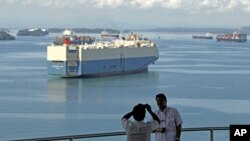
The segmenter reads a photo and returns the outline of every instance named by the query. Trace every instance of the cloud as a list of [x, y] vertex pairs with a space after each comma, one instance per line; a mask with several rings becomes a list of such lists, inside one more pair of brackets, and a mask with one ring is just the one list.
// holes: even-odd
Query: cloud
[[248, 0], [240, 0], [241, 2], [244, 6], [243, 8], [245, 9], [243, 10], [250, 11], [250, 1]]
[[93, 4], [96, 4], [94, 5], [93, 6], [97, 5], [96, 6], [96, 7], [103, 8], [116, 8], [122, 6], [124, 4], [124, 0], [94, 0]]
[[250, 9], [247, 9], [247, 7], [250, 7], [250, 4], [249, 0], [199, 0], [201, 1], [195, 0], [190, 0], [197, 4], [200, 10], [207, 11], [209, 10], [214, 13], [215, 12], [222, 12], [236, 10], [241, 10], [250, 12]]
[[116, 9], [123, 8], [132, 8], [140, 10], [141, 9], [150, 9], [159, 8], [177, 10], [181, 10], [186, 11], [191, 13], [200, 12], [211, 12], [209, 13], [220, 12], [231, 11], [237, 9], [244, 11], [250, 12], [250, 1], [248, 0], [73, 0], [75, 1], [69, 0], [0, 0], [0, 4], [19, 5], [26, 6], [30, 6], [30, 5], [42, 7], [60, 8], [64, 8], [68, 7], [73, 8], [96, 8], [113, 9], [118, 8]]
[[155, 6], [156, 6], [159, 1], [160, 0], [132, 0], [128, 3], [128, 7], [130, 5], [134, 7], [134, 8], [138, 7], [136, 8], [145, 8], [145, 9], [154, 7]]
[[165, 0], [162, 2], [162, 6], [166, 8], [172, 9], [176, 9], [181, 8], [182, 0]]

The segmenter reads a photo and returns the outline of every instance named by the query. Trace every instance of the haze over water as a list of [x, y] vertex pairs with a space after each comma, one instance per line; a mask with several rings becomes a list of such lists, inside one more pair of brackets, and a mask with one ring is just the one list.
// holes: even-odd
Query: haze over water
[[[52, 42], [54, 35], [46, 37], [19, 37], [14, 41], [1, 41], [0, 44], [0, 108], [0, 140], [7, 140], [29, 138], [83, 134], [94, 133], [123, 131], [120, 121], [121, 117], [126, 113], [131, 110], [134, 105], [138, 103], [149, 103], [155, 111], [157, 107], [154, 98], [156, 93], [161, 92], [167, 93], [168, 99], [168, 105], [177, 108], [180, 112], [184, 122], [183, 128], [195, 127], [228, 126], [231, 124], [250, 124], [250, 107], [250, 43], [217, 42], [216, 40], [192, 40], [192, 34], [162, 33], [143, 33], [158, 44], [160, 55], [160, 59], [149, 67], [149, 72], [145, 73], [129, 75], [99, 78], [83, 79], [63, 79], [47, 75], [46, 58], [46, 46]], [[209, 140], [209, 136], [208, 132], [204, 132], [198, 134], [191, 132], [182, 134], [182, 139], [186, 141], [197, 140]], [[215, 132], [215, 140], [228, 141], [229, 136], [227, 131]], [[118, 137], [90, 139], [93, 140], [125, 140], [125, 136]]]

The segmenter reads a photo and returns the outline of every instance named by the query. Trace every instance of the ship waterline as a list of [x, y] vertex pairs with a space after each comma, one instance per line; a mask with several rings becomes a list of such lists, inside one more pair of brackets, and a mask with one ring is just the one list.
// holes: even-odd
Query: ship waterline
[[71, 62], [69, 61], [60, 61], [62, 62], [56, 61], [58, 62], [52, 61], [48, 61], [48, 71], [50, 74], [57, 75], [63, 77], [67, 76], [70, 77], [78, 76], [87, 77], [96, 77], [107, 76], [123, 74], [127, 74], [143, 72], [148, 70], [148, 65], [152, 62], [158, 59], [154, 56], [151, 57], [139, 57], [135, 58], [117, 59], [98, 60], [88, 61], [80, 61], [74, 62], [76, 67], [69, 67]]

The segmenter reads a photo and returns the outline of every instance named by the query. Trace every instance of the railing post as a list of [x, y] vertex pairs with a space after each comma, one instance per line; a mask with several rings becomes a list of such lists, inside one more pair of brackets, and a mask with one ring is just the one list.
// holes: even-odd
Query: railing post
[[73, 138], [70, 138], [69, 141], [73, 141]]
[[210, 141], [213, 141], [214, 140], [214, 136], [213, 129], [210, 129]]

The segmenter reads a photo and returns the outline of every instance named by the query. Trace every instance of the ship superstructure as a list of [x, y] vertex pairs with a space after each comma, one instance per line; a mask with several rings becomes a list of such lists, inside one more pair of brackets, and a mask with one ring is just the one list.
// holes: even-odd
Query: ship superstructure
[[62, 77], [91, 77], [106, 76], [124, 74], [137, 73], [149, 70], [148, 69], [148, 65], [156, 61], [159, 57], [159, 53], [156, 44], [141, 35], [133, 33], [129, 34], [127, 38], [116, 39], [111, 41], [87, 42], [83, 40], [80, 42], [76, 42], [70, 37], [74, 36], [76, 40], [80, 38], [75, 36], [71, 32], [68, 38], [60, 39], [60, 42], [62, 39], [63, 44], [54, 43], [47, 47], [47, 51], [48, 73], [54, 75], [58, 75]]

